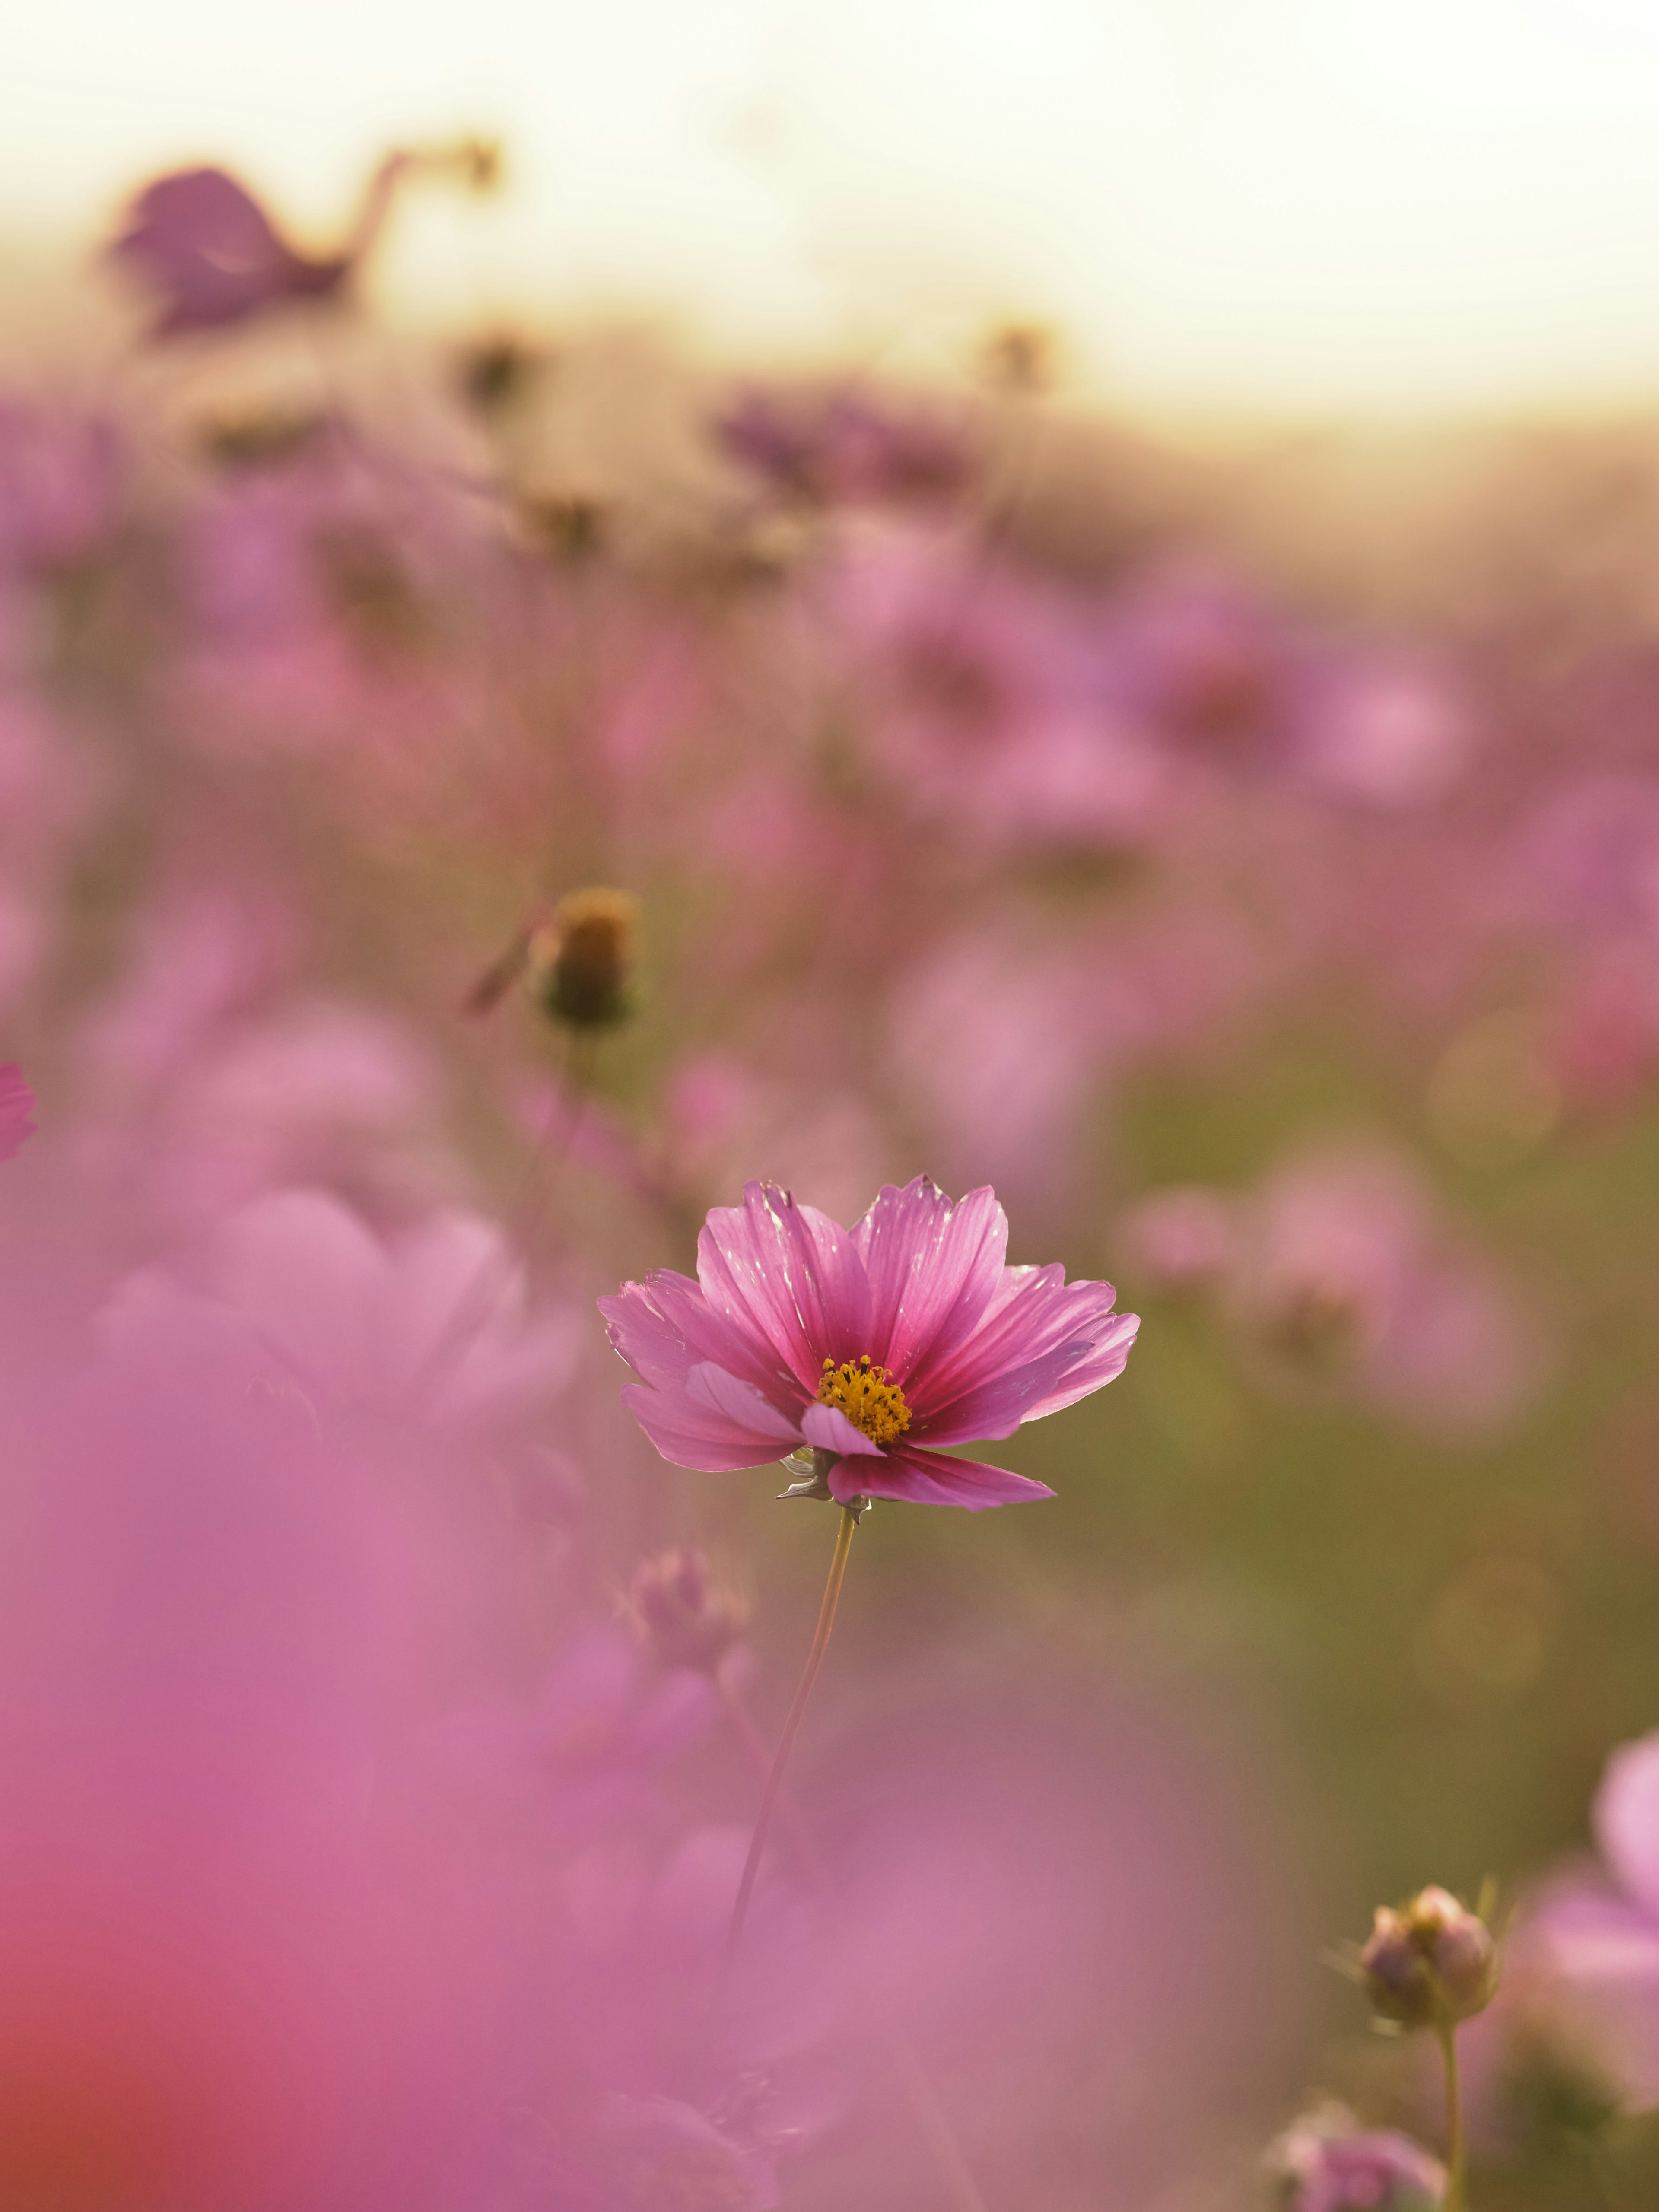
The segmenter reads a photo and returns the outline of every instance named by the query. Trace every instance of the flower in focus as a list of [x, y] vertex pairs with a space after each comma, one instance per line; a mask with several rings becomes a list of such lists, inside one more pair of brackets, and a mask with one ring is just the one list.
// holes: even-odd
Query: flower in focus
[[599, 1302], [613, 1344], [639, 1378], [623, 1395], [660, 1454], [678, 1465], [724, 1472], [808, 1449], [830, 1495], [844, 1504], [861, 1496], [981, 1508], [1053, 1494], [1044, 1486], [1001, 1468], [949, 1455], [938, 1447], [1012, 1434], [1018, 1426], [1075, 1402], [1122, 1371], [1139, 1318], [1115, 1313], [1109, 1284], [1065, 1281], [1063, 1268], [1006, 1266], [1007, 1218], [988, 1187], [952, 1202], [923, 1176], [901, 1189], [889, 1184], [851, 1231], [774, 1185], [750, 1182], [741, 1207], [711, 1210], [699, 1239], [698, 1280], [661, 1270]]
[[1359, 1965], [1372, 2005], [1380, 2017], [1409, 2028], [1432, 2027], [1444, 2029], [1474, 2016], [1486, 2007], [1497, 1988], [1498, 1949], [1486, 1922], [1443, 1888], [1431, 1885], [1399, 1909], [1378, 1907], [1372, 1934], [1361, 1953]]
[[1289, 2212], [1429, 2212], [1442, 2203], [1447, 2179], [1441, 2164], [1406, 2136], [1393, 2130], [1362, 2131], [1347, 2109], [1333, 2104], [1297, 2119], [1273, 2146], [1268, 2154], [1268, 2169], [1282, 2182]]
[[0, 1064], [0, 1160], [12, 1158], [35, 1128], [33, 1118], [35, 1103], [33, 1092], [15, 1063]]

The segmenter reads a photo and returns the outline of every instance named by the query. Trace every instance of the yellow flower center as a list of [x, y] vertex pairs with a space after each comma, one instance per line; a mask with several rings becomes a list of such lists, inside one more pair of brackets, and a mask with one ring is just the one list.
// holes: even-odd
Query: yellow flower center
[[836, 1364], [826, 1358], [816, 1395], [819, 1402], [838, 1407], [862, 1433], [879, 1446], [890, 1443], [909, 1428], [911, 1415], [902, 1394], [885, 1368], [873, 1365], [867, 1354], [856, 1360]]

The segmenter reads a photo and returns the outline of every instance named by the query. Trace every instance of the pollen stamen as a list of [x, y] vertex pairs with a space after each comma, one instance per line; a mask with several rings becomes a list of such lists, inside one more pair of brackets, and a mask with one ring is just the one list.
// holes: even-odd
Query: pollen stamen
[[912, 1418], [903, 1395], [886, 1368], [874, 1364], [867, 1354], [838, 1364], [826, 1357], [816, 1394], [818, 1402], [837, 1407], [866, 1437], [878, 1445], [890, 1444], [908, 1430]]

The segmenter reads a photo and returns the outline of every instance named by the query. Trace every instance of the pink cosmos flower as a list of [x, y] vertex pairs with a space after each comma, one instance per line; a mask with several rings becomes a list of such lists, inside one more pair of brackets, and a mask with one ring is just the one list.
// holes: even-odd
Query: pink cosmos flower
[[623, 1393], [659, 1452], [676, 1464], [725, 1472], [810, 1449], [834, 1498], [884, 1497], [976, 1509], [1054, 1494], [1044, 1486], [998, 1468], [949, 1455], [939, 1447], [1012, 1434], [1021, 1424], [1060, 1409], [1115, 1378], [1125, 1365], [1139, 1317], [1115, 1314], [1111, 1285], [1065, 1281], [1063, 1268], [1006, 1266], [1007, 1218], [988, 1186], [953, 1202], [923, 1176], [900, 1189], [890, 1184], [850, 1231], [773, 1184], [749, 1182], [741, 1207], [711, 1210], [699, 1239], [698, 1281], [662, 1270], [600, 1302], [612, 1342], [640, 1380]]
[[33, 1115], [35, 1102], [33, 1092], [15, 1063], [0, 1064], [0, 1160], [12, 1158], [34, 1129]]

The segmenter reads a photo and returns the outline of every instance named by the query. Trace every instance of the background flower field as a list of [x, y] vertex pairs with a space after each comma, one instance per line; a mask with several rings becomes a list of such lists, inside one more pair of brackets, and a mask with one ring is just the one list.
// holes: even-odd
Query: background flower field
[[[1060, 332], [1009, 320], [927, 380], [847, 362], [742, 372], [644, 327], [499, 319], [416, 338], [354, 296], [365, 234], [328, 276], [227, 198], [154, 201], [84, 277], [94, 309], [12, 333], [0, 401], [0, 1041], [33, 1091], [36, 1132], [0, 1171], [8, 1448], [0, 1572], [0, 2197], [30, 2212], [386, 2211], [1182, 2211], [1273, 2201], [1263, 2153], [1317, 2092], [1437, 2145], [1439, 2094], [1414, 2042], [1377, 2038], [1328, 1954], [1423, 1884], [1504, 1895], [1505, 1979], [1468, 2041], [1475, 2203], [1490, 2212], [1651, 2202], [1659, 2077], [1658, 1797], [1630, 1744], [1659, 1726], [1659, 470], [1647, 421], [1539, 430], [1159, 437], [1074, 392]], [[629, 1415], [595, 1300], [658, 1267], [691, 1271], [704, 1215], [768, 1178], [845, 1224], [919, 1172], [1007, 1207], [1012, 1260], [1112, 1281], [1143, 1328], [1121, 1379], [996, 1448], [1056, 1498], [986, 1516], [879, 1501], [863, 1532], [745, 1951], [721, 1984], [719, 1939], [828, 1558], [830, 1518], [772, 1470], [699, 1474], [662, 1462]], [[632, 965], [599, 1022], [554, 1002], [540, 962], [575, 893], [617, 890]], [[424, 191], [498, 191], [495, 155], [472, 140], [423, 150]]]

